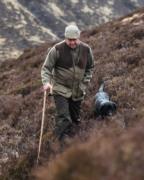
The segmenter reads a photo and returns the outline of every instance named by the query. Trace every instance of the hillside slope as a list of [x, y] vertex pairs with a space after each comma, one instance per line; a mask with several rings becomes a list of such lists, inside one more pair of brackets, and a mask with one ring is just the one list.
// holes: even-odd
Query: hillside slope
[[[143, 51], [144, 45], [144, 9], [140, 12], [135, 13], [114, 22], [109, 23], [91, 31], [83, 33], [86, 41], [88, 43], [93, 47], [95, 56], [95, 69], [93, 79], [83, 106], [83, 121], [87, 121], [87, 125], [92, 124], [92, 129], [86, 128], [85, 132], [80, 134], [81, 141], [85, 141], [81, 143], [78, 142], [63, 153], [56, 157], [55, 161], [50, 161], [48, 165], [35, 172], [38, 180], [59, 180], [68, 179], [72, 180], [79, 179], [79, 180], [88, 179], [94, 180], [98, 179], [113, 180], [117, 179], [118, 180], [124, 179], [131, 180], [141, 180], [144, 178], [143, 174], [144, 160], [144, 142], [143, 144], [144, 133], [143, 129], [144, 125], [144, 101], [144, 80], [143, 76], [144, 68], [144, 55]], [[98, 83], [101, 79], [105, 80], [107, 84], [107, 91], [111, 94], [111, 98], [118, 104], [118, 110], [116, 115], [111, 118], [107, 118], [102, 121], [100, 121], [92, 116], [91, 107], [93, 97], [97, 88]], [[89, 138], [86, 137], [89, 132]]]
[[57, 39], [63, 36], [63, 32], [66, 25], [71, 22], [75, 22], [79, 25], [80, 29], [85, 29], [85, 27], [90, 27], [101, 24], [108, 21], [121, 16], [125, 15], [134, 10], [140, 7], [144, 6], [144, 0], [117, 0], [113, 1], [111, 0], [107, 1], [105, 0], [101, 1], [89, 0], [88, 2], [83, 0], [78, 1], [76, 0], [66, 0], [56, 1], [48, 0], [50, 1], [42, 0], [37, 1], [33, 0], [29, 1], [25, 0], [1, 0], [0, 3], [0, 57], [0, 61], [8, 58], [14, 57], [18, 57], [22, 53], [23, 49], [36, 45], [40, 44], [47, 41]]
[[[94, 28], [90, 31], [84, 31], [81, 38], [92, 47], [95, 59], [95, 67], [93, 77], [84, 102], [82, 106], [82, 124], [79, 128], [74, 127], [74, 137], [66, 139], [62, 147], [57, 143], [51, 147], [48, 143], [48, 133], [53, 127], [55, 110], [52, 97], [47, 97], [46, 117], [44, 130], [44, 134], [41, 157], [41, 163], [48, 161], [53, 160], [54, 164], [50, 165], [49, 174], [45, 173], [45, 169], [42, 179], [50, 179], [54, 180], [61, 179], [84, 179], [85, 176], [88, 179], [124, 179], [124, 175], [129, 180], [143, 179], [144, 153], [143, 141], [144, 135], [143, 130], [144, 112], [143, 108], [144, 104], [144, 80], [143, 76], [144, 68], [144, 9], [143, 9], [120, 19], [103, 25], [98, 28]], [[43, 93], [41, 89], [40, 69], [46, 55], [47, 49], [53, 44], [49, 43], [37, 48], [27, 49], [18, 59], [10, 60], [0, 63], [0, 132], [1, 136], [0, 143], [0, 169], [1, 179], [9, 179], [13, 180], [28, 179], [33, 179], [30, 175], [30, 169], [35, 166], [39, 137], [42, 109]], [[112, 117], [101, 120], [94, 117], [92, 110], [93, 98], [98, 88], [99, 82], [103, 79], [106, 83], [106, 90], [110, 95], [112, 100], [116, 102], [118, 106], [118, 112]], [[56, 154], [60, 154], [58, 158], [54, 161]], [[65, 151], [72, 146], [74, 148], [67, 151]], [[41, 169], [37, 176], [41, 176]], [[64, 150], [65, 152], [61, 157], [61, 154]], [[76, 162], [79, 157], [79, 163]]]

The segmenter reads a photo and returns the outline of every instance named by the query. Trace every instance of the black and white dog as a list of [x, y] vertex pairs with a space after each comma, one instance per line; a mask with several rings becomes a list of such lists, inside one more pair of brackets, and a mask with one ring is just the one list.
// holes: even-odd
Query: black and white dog
[[104, 83], [102, 83], [100, 87], [98, 92], [96, 93], [95, 98], [94, 112], [96, 116], [101, 116], [103, 118], [106, 116], [110, 116], [116, 111], [117, 107], [115, 103], [111, 101], [110, 100], [108, 93], [107, 94], [104, 90]]

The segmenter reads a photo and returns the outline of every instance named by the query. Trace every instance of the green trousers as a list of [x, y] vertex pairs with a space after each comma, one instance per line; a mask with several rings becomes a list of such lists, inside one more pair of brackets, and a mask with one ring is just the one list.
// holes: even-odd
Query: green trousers
[[69, 132], [71, 128], [73, 123], [74, 123], [78, 124], [80, 121], [80, 114], [81, 104], [81, 100], [79, 101], [73, 101], [72, 98], [66, 98], [60, 95], [54, 95], [54, 99], [56, 108], [56, 114], [55, 123], [56, 123], [54, 131], [56, 135], [59, 139], [63, 137], [63, 135], [68, 133]]

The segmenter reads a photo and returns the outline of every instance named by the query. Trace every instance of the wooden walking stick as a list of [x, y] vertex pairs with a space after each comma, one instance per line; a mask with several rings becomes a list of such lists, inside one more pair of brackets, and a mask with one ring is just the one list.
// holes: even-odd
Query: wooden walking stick
[[44, 123], [45, 115], [45, 111], [46, 107], [45, 109], [46, 105], [46, 96], [47, 94], [45, 89], [44, 93], [43, 106], [42, 115], [41, 128], [40, 136], [39, 141], [38, 155], [37, 158], [37, 166], [39, 162], [41, 148], [42, 140], [43, 131]]

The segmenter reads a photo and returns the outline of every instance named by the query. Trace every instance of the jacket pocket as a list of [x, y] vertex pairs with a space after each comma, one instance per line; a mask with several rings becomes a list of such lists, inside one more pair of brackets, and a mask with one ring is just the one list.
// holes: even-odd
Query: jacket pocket
[[55, 84], [53, 87], [53, 94], [59, 94], [66, 97], [70, 97], [71, 95], [71, 90], [59, 84]]

